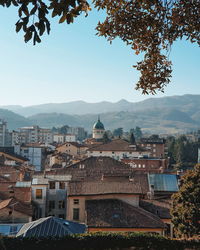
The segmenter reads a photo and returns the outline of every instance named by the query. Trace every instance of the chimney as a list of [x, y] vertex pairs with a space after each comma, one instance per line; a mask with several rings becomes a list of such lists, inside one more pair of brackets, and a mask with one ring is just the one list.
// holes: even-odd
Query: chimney
[[152, 200], [154, 197], [154, 185], [151, 185], [150, 188], [150, 190], [147, 194], [148, 199]]

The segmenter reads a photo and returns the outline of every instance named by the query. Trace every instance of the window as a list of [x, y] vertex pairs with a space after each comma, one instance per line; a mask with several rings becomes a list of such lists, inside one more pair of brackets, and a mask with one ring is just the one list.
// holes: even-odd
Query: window
[[73, 220], [79, 220], [79, 208], [73, 208]]
[[138, 164], [138, 167], [141, 168], [141, 164]]
[[42, 189], [36, 189], [36, 199], [42, 199]]
[[60, 209], [66, 208], [65, 207], [65, 201], [64, 200], [60, 200], [58, 203], [59, 210]]
[[28, 153], [30, 151], [27, 149], [23, 151], [25, 152], [23, 153]]
[[55, 207], [55, 201], [49, 201], [49, 210], [56, 208]]
[[143, 164], [143, 168], [145, 168], [145, 164]]
[[59, 189], [65, 189], [65, 182], [59, 182]]
[[74, 205], [78, 205], [79, 203], [79, 199], [74, 199], [73, 201]]
[[49, 182], [49, 188], [51, 189], [55, 189], [55, 182], [51, 182], [53, 181]]

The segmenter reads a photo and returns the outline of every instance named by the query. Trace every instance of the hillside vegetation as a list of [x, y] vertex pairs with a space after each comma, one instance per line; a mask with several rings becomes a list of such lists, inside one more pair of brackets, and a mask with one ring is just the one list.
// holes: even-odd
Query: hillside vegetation
[[[91, 131], [93, 123], [97, 120], [97, 114], [100, 114], [101, 119], [104, 124], [106, 129], [111, 130], [116, 128], [123, 127], [125, 132], [134, 127], [139, 126], [145, 131], [153, 133], [182, 133], [200, 128], [200, 95], [185, 95], [183, 96], [178, 96], [159, 98], [151, 98], [142, 102], [134, 103], [127, 102], [126, 100], [122, 100], [116, 103], [103, 102], [101, 103], [88, 103], [81, 101], [59, 104], [48, 104], [26, 107], [25, 108], [18, 106], [10, 106], [16, 112], [14, 113], [10, 111], [1, 109], [0, 118], [4, 118], [8, 122], [9, 128], [19, 128], [17, 127], [36, 124], [42, 127], [46, 127], [50, 128], [54, 126], [56, 127], [65, 125], [74, 126], [80, 126], [85, 128], [86, 130]], [[18, 114], [23, 113], [28, 116], [24, 117]], [[38, 115], [33, 113], [38, 112]]]

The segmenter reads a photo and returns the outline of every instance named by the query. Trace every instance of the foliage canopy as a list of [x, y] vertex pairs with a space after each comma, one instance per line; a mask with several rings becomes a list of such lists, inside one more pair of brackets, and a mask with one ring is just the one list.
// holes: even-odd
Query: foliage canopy
[[116, 38], [120, 38], [138, 54], [143, 51], [144, 59], [133, 66], [142, 73], [135, 89], [141, 89], [143, 94], [154, 94], [158, 91], [164, 91], [164, 88], [170, 81], [172, 69], [171, 67], [172, 63], [169, 59], [170, 48], [175, 40], [185, 38], [191, 42], [200, 44], [200, 23], [199, 19], [200, 13], [200, 0], [95, 0], [91, 1], [81, 0], [0, 0], [0, 4], [5, 7], [16, 6], [18, 11], [19, 19], [16, 24], [16, 33], [22, 29], [24, 33], [24, 40], [27, 42], [32, 39], [34, 44], [41, 42], [41, 36], [45, 33], [50, 34], [50, 19], [59, 16], [59, 23], [73, 23], [74, 19], [83, 12], [87, 15], [91, 9], [90, 5], [92, 1], [97, 10], [106, 10], [106, 16], [105, 21], [97, 23], [97, 35], [106, 37], [111, 42]]
[[180, 185], [180, 189], [177, 193], [172, 196], [173, 199], [171, 213], [172, 217], [172, 221], [174, 225], [175, 232], [178, 237], [182, 237], [186, 238], [200, 235], [200, 164], [197, 164], [194, 169], [189, 171], [181, 178]]

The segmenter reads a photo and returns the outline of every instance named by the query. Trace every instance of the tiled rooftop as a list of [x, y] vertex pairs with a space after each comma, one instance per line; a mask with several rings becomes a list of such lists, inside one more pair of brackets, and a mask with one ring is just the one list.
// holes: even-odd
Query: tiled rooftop
[[116, 199], [108, 199], [104, 200], [86, 200], [87, 223], [88, 227], [101, 228], [164, 228], [165, 226], [163, 222], [156, 216], [146, 211], [139, 207], [134, 207], [126, 203]]

